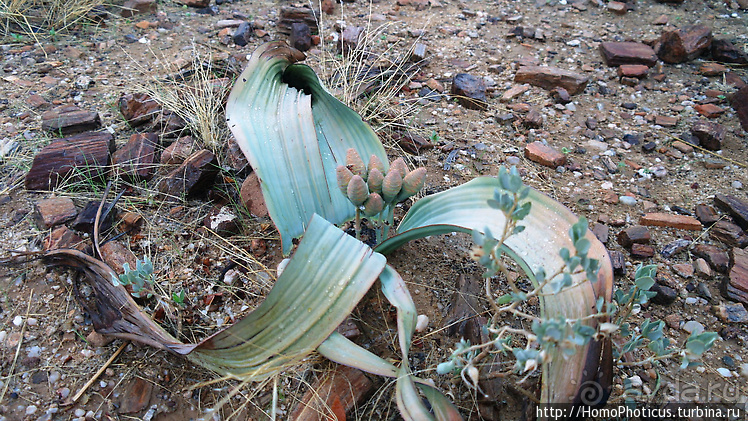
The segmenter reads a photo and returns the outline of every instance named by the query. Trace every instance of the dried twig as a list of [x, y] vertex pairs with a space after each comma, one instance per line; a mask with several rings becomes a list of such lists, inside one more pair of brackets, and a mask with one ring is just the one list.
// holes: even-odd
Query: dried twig
[[71, 405], [75, 403], [98, 378], [121, 353], [130, 342], [126, 340], [113, 354], [104, 364], [75, 395], [74, 395], [70, 401], [64, 403], [64, 405]]

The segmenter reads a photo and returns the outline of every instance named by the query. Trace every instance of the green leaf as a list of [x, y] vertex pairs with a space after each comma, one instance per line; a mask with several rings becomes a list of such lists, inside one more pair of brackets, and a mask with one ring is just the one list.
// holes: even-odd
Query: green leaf
[[377, 156], [387, 166], [387, 155], [377, 136], [358, 114], [343, 104], [325, 90], [312, 70], [304, 65], [292, 64], [304, 58], [302, 54], [281, 42], [271, 42], [261, 46], [252, 55], [246, 68], [238, 78], [228, 99], [226, 113], [227, 123], [250, 164], [258, 176], [268, 211], [280, 234], [284, 255], [292, 249], [292, 239], [303, 234], [307, 223], [315, 212], [335, 225], [347, 221], [355, 215], [355, 208], [340, 191], [337, 184], [336, 167], [345, 164], [346, 151], [353, 147], [361, 157]]
[[654, 279], [648, 276], [644, 276], [646, 277], [641, 277], [637, 279], [636, 279], [635, 283], [638, 288], [645, 291], [649, 291], [649, 290], [655, 283]]

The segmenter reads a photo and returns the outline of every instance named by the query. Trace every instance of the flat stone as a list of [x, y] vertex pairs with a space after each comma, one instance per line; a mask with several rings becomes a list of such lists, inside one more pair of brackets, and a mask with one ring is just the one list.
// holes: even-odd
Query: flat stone
[[131, 127], [136, 127], [146, 123], [152, 120], [161, 113], [161, 105], [146, 94], [140, 92], [135, 94], [125, 94], [120, 97], [118, 101], [118, 105], [120, 112]]
[[713, 269], [721, 273], [727, 273], [728, 271], [730, 260], [727, 253], [718, 247], [706, 244], [697, 244], [692, 250], [693, 254], [706, 260]]
[[37, 224], [42, 228], [47, 229], [74, 219], [77, 214], [77, 210], [72, 200], [67, 197], [54, 197], [42, 200], [36, 203], [35, 208], [35, 215]]
[[712, 37], [712, 33], [709, 27], [702, 25], [695, 25], [680, 29], [663, 32], [659, 40], [659, 49], [657, 54], [660, 59], [668, 63], [680, 63], [693, 60], [711, 47]]
[[524, 84], [522, 85], [518, 85], [511, 88], [504, 92], [500, 98], [500, 102], [509, 102], [522, 94], [530, 89], [530, 84]]
[[720, 220], [720, 216], [716, 212], [713, 207], [705, 204], [700, 204], [696, 206], [695, 211], [696, 216], [703, 225], [708, 227]]
[[406, 152], [416, 155], [422, 152], [432, 148], [435, 146], [428, 139], [415, 133], [409, 132], [392, 131], [390, 135], [391, 139]]
[[694, 260], [692, 267], [694, 274], [700, 278], [705, 279], [709, 279], [713, 276], [711, 268], [706, 260], [702, 258], [698, 258]]
[[583, 92], [586, 87], [589, 80], [587, 77], [578, 73], [554, 67], [546, 66], [521, 66], [515, 76], [514, 81], [520, 83], [528, 83], [531, 85], [540, 87], [549, 90], [557, 87], [561, 87], [567, 90], [569, 94], [574, 95]]
[[217, 164], [215, 155], [208, 150], [204, 149], [195, 153], [186, 160], [178, 167], [165, 176], [157, 185], [158, 190], [168, 198], [173, 199], [180, 199], [186, 196], [190, 196], [202, 193], [206, 193], [213, 181], [217, 172]]
[[674, 127], [677, 125], [678, 121], [678, 117], [674, 117], [661, 115], [657, 115], [656, 117], [655, 115], [655, 124], [659, 125], [663, 127]]
[[151, 399], [151, 395], [153, 392], [153, 384], [148, 380], [135, 376], [130, 382], [123, 393], [121, 394], [122, 398], [118, 409], [118, 413], [123, 414], [133, 414], [141, 412], [148, 407]]
[[663, 247], [662, 251], [660, 252], [663, 257], [669, 258], [688, 249], [692, 243], [690, 240], [684, 239], [675, 240]]
[[[93, 228], [95, 224], [96, 215], [101, 201], [89, 201], [79, 213], [73, 222], [69, 224], [71, 228], [79, 232], [93, 234]], [[102, 208], [102, 217], [100, 223], [100, 231], [104, 232], [110, 229], [116, 216], [116, 208], [110, 210], [112, 203], [107, 201]]]
[[631, 254], [633, 257], [644, 258], [650, 258], [654, 256], [655, 250], [653, 246], [645, 244], [634, 243], [631, 248]]
[[198, 145], [196, 141], [190, 136], [182, 136], [163, 150], [160, 160], [161, 164], [168, 165], [180, 164], [191, 155], [194, 153]]
[[600, 44], [600, 51], [606, 64], [611, 67], [629, 64], [641, 64], [651, 67], [655, 65], [657, 61], [657, 56], [652, 48], [646, 44], [634, 42], [604, 42]]
[[649, 213], [640, 218], [639, 224], [649, 226], [664, 226], [678, 229], [693, 230], [697, 231], [702, 229], [702, 224], [695, 218], [690, 216], [661, 213]]
[[726, 111], [722, 108], [713, 104], [697, 104], [694, 108], [698, 113], [705, 117], [710, 118], [717, 118]]
[[101, 120], [98, 112], [83, 110], [74, 105], [66, 105], [42, 113], [42, 130], [48, 131], [56, 134], [67, 135], [97, 129], [101, 126]]
[[458, 73], [453, 78], [450, 92], [457, 100], [459, 104], [468, 109], [483, 110], [487, 109], [488, 105], [486, 99], [486, 85], [482, 78], [465, 73]]
[[116, 241], [108, 241], [100, 246], [103, 261], [116, 273], [119, 275], [124, 273], [124, 265], [127, 264], [130, 269], [136, 269], [137, 257], [122, 242], [114, 240]]
[[729, 195], [717, 194], [714, 198], [714, 202], [717, 207], [729, 213], [734, 218], [735, 222], [743, 229], [748, 229], [748, 204], [733, 196]]
[[641, 79], [646, 77], [650, 68], [646, 65], [634, 64], [632, 65], [622, 65], [618, 67], [617, 73], [619, 77], [633, 77]]
[[209, 6], [210, 2], [210, 0], [177, 0], [178, 3], [183, 4], [190, 7], [201, 8], [205, 8]]
[[738, 301], [748, 304], [748, 282], [748, 251], [734, 247], [730, 252], [730, 261], [729, 284], [735, 291], [734, 295], [743, 298]]
[[619, 243], [624, 247], [628, 248], [635, 244], [647, 244], [650, 242], [651, 238], [648, 228], [638, 225], [636, 226], [632, 226], [623, 230], [618, 234], [617, 238]]
[[702, 64], [699, 69], [698, 73], [705, 76], [720, 76], [729, 70], [727, 67], [718, 63], [708, 62]]
[[112, 157], [112, 163], [116, 168], [119, 175], [130, 182], [136, 182], [144, 180], [150, 180], [154, 173], [156, 159], [155, 150], [159, 139], [157, 135], [153, 133], [135, 133], [130, 138], [126, 144], [115, 152]]
[[682, 153], [686, 154], [690, 154], [694, 151], [693, 147], [687, 143], [679, 141], [675, 141], [670, 145], [674, 148]]
[[533, 107], [529, 111], [522, 120], [522, 124], [527, 128], [536, 129], [542, 127], [543, 121], [543, 117], [541, 113], [537, 109]]
[[364, 372], [350, 367], [339, 365], [334, 371], [323, 374], [314, 382], [292, 411], [288, 419], [299, 421], [314, 421], [332, 419], [345, 420], [347, 412], [354, 411], [356, 407], [362, 404], [376, 389], [376, 385]]
[[593, 226], [591, 231], [592, 231], [601, 243], [607, 244], [609, 237], [609, 228], [606, 224], [595, 223]]
[[692, 278], [694, 275], [694, 266], [691, 264], [673, 264], [672, 269], [676, 274], [686, 279]]
[[544, 145], [542, 142], [537, 141], [525, 145], [524, 154], [525, 158], [529, 159], [534, 162], [553, 168], [566, 164], [566, 155], [549, 146]]
[[609, 3], [608, 1], [607, 9], [612, 12], [619, 15], [623, 15], [627, 13], [627, 8], [626, 3], [615, 1], [610, 1]]
[[682, 320], [680, 315], [678, 314], [672, 313], [674, 314], [668, 314], [668, 315], [664, 317], [664, 322], [665, 320], [667, 326], [672, 329], [679, 329]]
[[711, 54], [713, 60], [723, 63], [727, 63], [744, 64], [748, 63], [748, 54], [747, 54], [728, 40], [722, 39], [712, 39]]
[[252, 171], [242, 184], [240, 191], [241, 200], [247, 210], [255, 217], [267, 217], [269, 213], [266, 206], [262, 192], [260, 181], [256, 173]]
[[726, 128], [720, 124], [701, 119], [695, 122], [691, 129], [691, 133], [699, 140], [699, 144], [706, 149], [711, 150], [720, 150], [726, 134]]
[[78, 235], [72, 230], [65, 226], [61, 226], [54, 229], [43, 241], [43, 247], [45, 251], [69, 248], [81, 249], [85, 247], [84, 239]]
[[703, 333], [705, 330], [704, 326], [700, 323], [692, 320], [693, 321], [687, 321], [687, 322], [683, 324], [682, 329], [687, 332], [696, 335]]
[[723, 220], [715, 223], [709, 232], [710, 238], [721, 242], [731, 247], [745, 248], [748, 244], [748, 236], [739, 226], [728, 221]]
[[738, 116], [742, 129], [746, 132], [748, 132], [748, 85], [745, 85], [738, 90], [732, 97], [731, 102], [732, 107], [734, 108]]

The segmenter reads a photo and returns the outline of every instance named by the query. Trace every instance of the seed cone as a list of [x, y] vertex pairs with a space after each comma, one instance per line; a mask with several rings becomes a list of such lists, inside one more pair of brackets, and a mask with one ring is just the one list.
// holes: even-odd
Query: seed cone
[[394, 161], [393, 161], [390, 167], [390, 171], [397, 170], [400, 174], [401, 178], [403, 178], [407, 175], [408, 171], [408, 169], [406, 164], [403, 158], [398, 158]]
[[347, 195], [347, 189], [350, 181], [353, 176], [353, 174], [346, 166], [340, 165], [336, 168], [336, 176], [338, 185], [344, 195]]
[[355, 175], [359, 175], [365, 180], [367, 176], [367, 171], [366, 167], [358, 153], [352, 148], [348, 148], [346, 155], [346, 162], [347, 166], [351, 171]]
[[402, 178], [399, 171], [391, 168], [385, 177], [382, 186], [382, 195], [385, 202], [390, 203], [397, 198], [402, 186]]
[[382, 193], [382, 188], [384, 177], [383, 173], [377, 168], [374, 168], [369, 171], [367, 183], [368, 181], [368, 187], [370, 192]]
[[404, 199], [408, 197], [412, 196], [422, 189], [425, 183], [426, 177], [426, 168], [420, 167], [407, 174], [403, 179], [401, 195], [405, 195]]
[[383, 210], [384, 206], [384, 202], [382, 198], [379, 194], [375, 193], [370, 193], [367, 199], [364, 203], [364, 213], [367, 217], [371, 217], [377, 215]]
[[367, 198], [369, 192], [366, 183], [363, 178], [358, 175], [354, 175], [351, 179], [347, 187], [347, 195], [350, 201], [356, 206], [361, 206]]
[[371, 155], [368, 165], [368, 172], [370, 177], [371, 172], [375, 169], [379, 170], [382, 175], [386, 172], [384, 166], [384, 165], [380, 159], [375, 155]]

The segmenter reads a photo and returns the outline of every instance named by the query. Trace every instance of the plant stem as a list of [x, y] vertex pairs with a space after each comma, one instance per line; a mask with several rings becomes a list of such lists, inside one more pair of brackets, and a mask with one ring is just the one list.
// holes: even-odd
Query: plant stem
[[355, 238], [360, 241], [361, 225], [361, 211], [358, 206], [356, 208], [355, 219], [354, 224], [355, 234]]

